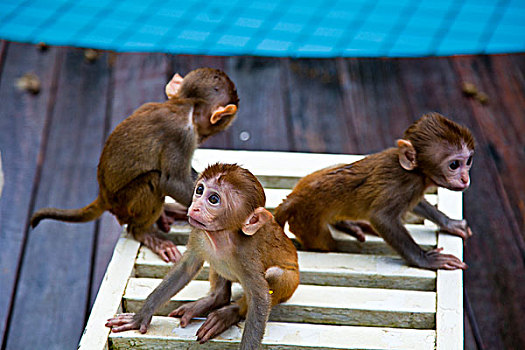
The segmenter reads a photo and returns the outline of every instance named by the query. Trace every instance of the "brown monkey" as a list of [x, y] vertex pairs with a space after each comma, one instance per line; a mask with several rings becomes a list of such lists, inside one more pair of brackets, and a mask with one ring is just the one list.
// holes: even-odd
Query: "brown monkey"
[[166, 261], [177, 261], [180, 257], [180, 253], [172, 242], [164, 238], [153, 225], [161, 215], [165, 196], [170, 196], [183, 205], [188, 207], [191, 202], [194, 180], [192, 176], [191, 159], [198, 144], [208, 137], [226, 128], [233, 120], [237, 111], [238, 99], [235, 87], [226, 74], [219, 70], [208, 68], [200, 68], [191, 72], [183, 79], [177, 75], [168, 84], [167, 89], [172, 95], [170, 99], [162, 103], [147, 103], [138, 108], [134, 113], [119, 124], [106, 141], [98, 166], [99, 195], [92, 203], [82, 209], [67, 209], [45, 208], [36, 211], [30, 220], [33, 228], [43, 219], [48, 218], [72, 222], [84, 222], [94, 220], [107, 210], [114, 214], [121, 224], [128, 224], [127, 230]]
[[[185, 327], [191, 318], [210, 312], [206, 320], [197, 333], [197, 339], [203, 343], [224, 331], [244, 317], [246, 321], [241, 343], [241, 349], [257, 349], [262, 340], [267, 319], [272, 306], [289, 299], [299, 284], [299, 274], [296, 248], [265, 208], [265, 196], [261, 184], [250, 172], [234, 164], [215, 164], [208, 167], [197, 180], [192, 204], [188, 210], [189, 222], [193, 227], [186, 250], [180, 262], [174, 266], [158, 287], [149, 295], [138, 314], [123, 314], [108, 320], [105, 326], [112, 327], [114, 332], [136, 329], [145, 334], [155, 309], [167, 301], [193, 279], [206, 261], [210, 263], [210, 275], [211, 289], [209, 295], [196, 301], [183, 305], [169, 315], [181, 317], [181, 326]], [[242, 298], [230, 304], [231, 282], [240, 282], [244, 291]]]
[[411, 265], [428, 269], [466, 269], [466, 265], [455, 256], [441, 253], [439, 248], [424, 252], [414, 241], [402, 224], [401, 217], [409, 210], [436, 223], [442, 230], [466, 239], [472, 234], [465, 220], [452, 220], [422, 198], [427, 187], [435, 185], [459, 192], [469, 187], [469, 174], [474, 152], [474, 140], [469, 130], [436, 113], [429, 113], [414, 123], [405, 131], [403, 139], [397, 141], [397, 148], [391, 148], [351, 164], [332, 167], [315, 172], [301, 179], [290, 194], [276, 210], [275, 218], [282, 227], [287, 220], [291, 230], [306, 249], [325, 251], [336, 249], [336, 243], [329, 231], [328, 224], [334, 224], [345, 231], [352, 231], [351, 227], [345, 228], [345, 220], [367, 220], [378, 234]]

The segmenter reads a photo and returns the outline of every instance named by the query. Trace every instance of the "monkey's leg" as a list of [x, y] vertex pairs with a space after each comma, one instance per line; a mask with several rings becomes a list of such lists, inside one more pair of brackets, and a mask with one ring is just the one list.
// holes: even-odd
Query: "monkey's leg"
[[209, 278], [211, 284], [210, 293], [205, 297], [193, 302], [186, 303], [181, 306], [169, 314], [170, 317], [181, 317], [180, 326], [185, 328], [193, 317], [203, 315], [211, 311], [226, 305], [230, 303], [231, 297], [231, 281], [228, 280], [220, 276], [210, 267]]
[[365, 233], [371, 234], [377, 236], [378, 234], [369, 223], [365, 221], [361, 221], [343, 220], [344, 221], [339, 221], [333, 224], [332, 223], [333, 227], [356, 238], [358, 241], [363, 242], [366, 240]]
[[299, 271], [297, 266], [286, 269], [276, 266], [272, 266], [265, 271], [265, 278], [268, 282], [269, 288], [269, 292], [271, 296], [271, 305], [272, 307], [289, 299], [295, 291], [299, 283]]
[[301, 218], [293, 217], [288, 221], [289, 223], [290, 230], [297, 238], [300, 242], [303, 249], [307, 250], [322, 251], [336, 251], [336, 242], [332, 236], [327, 223], [323, 220], [315, 218]]
[[174, 243], [164, 237], [160, 231], [155, 228], [154, 224], [160, 216], [163, 209], [164, 197], [159, 187], [160, 175], [158, 172], [151, 172], [136, 179], [130, 184], [115, 195], [114, 206], [113, 210], [121, 222], [128, 223], [128, 230], [134, 237], [152, 250], [157, 254], [165, 261], [177, 262], [182, 256]]
[[436, 208], [427, 201], [423, 199], [414, 207], [413, 212], [417, 215], [429, 220], [433, 222], [439, 226], [441, 231], [446, 232], [450, 234], [458, 236], [465, 240], [472, 236], [472, 231], [468, 225], [466, 220], [455, 220], [450, 218]]

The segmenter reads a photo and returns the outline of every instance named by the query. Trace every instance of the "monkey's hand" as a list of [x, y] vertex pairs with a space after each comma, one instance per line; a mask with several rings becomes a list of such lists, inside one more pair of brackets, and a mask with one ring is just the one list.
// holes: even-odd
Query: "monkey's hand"
[[142, 334], [146, 333], [148, 327], [151, 321], [152, 316], [147, 316], [147, 317], [132, 313], [126, 313], [122, 314], [119, 314], [115, 317], [107, 320], [105, 326], [112, 328], [112, 332], [120, 332], [130, 330], [139, 330]]
[[453, 255], [449, 254], [442, 254], [441, 252], [444, 248], [437, 248], [425, 252], [425, 262], [424, 266], [419, 267], [428, 268], [434, 270], [440, 269], [451, 270], [461, 269], [465, 270], [468, 266], [458, 258]]
[[149, 248], [158, 255], [166, 262], [172, 262], [176, 263], [181, 259], [182, 255], [175, 244], [169, 240], [162, 238], [158, 234], [153, 232], [150, 232], [143, 235], [142, 242]]
[[209, 314], [206, 320], [199, 329], [196, 334], [197, 336], [197, 340], [200, 344], [204, 343], [225, 331], [231, 326], [235, 324], [241, 320], [239, 313], [239, 308], [237, 304], [233, 304], [222, 307], [222, 308], [214, 311]]
[[449, 219], [446, 224], [440, 227], [440, 232], [444, 232], [461, 237], [465, 241], [472, 236], [472, 232], [466, 220], [459, 220]]
[[187, 326], [192, 318], [198, 316], [202, 315], [216, 308], [215, 302], [215, 298], [208, 296], [193, 302], [189, 302], [182, 305], [173, 311], [167, 316], [172, 317], [181, 317], [180, 324], [183, 328]]
[[157, 225], [159, 229], [166, 233], [170, 231], [170, 225], [177, 221], [182, 221], [187, 223], [187, 208], [182, 205], [178, 203], [165, 203], [161, 215], [157, 221]]

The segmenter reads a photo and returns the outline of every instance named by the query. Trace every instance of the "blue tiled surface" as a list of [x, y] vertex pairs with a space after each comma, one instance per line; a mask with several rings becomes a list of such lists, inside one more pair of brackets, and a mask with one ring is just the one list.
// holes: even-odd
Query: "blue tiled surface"
[[266, 0], [262, 1], [226, 0], [88, 0], [0, 0], [0, 38], [15, 41], [88, 47], [121, 51], [151, 51], [184, 54], [286, 56], [299, 57], [369, 56], [422, 56], [466, 54], [525, 52], [525, 0], [380, 0], [376, 1], [362, 0]]

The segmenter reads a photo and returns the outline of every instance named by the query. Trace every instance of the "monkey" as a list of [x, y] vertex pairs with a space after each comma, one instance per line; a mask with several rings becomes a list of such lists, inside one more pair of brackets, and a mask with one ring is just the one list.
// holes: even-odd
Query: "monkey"
[[469, 187], [470, 181], [469, 173], [473, 159], [475, 142], [470, 130], [435, 112], [424, 115], [405, 130], [403, 139], [397, 140], [397, 146], [369, 156], [351, 164], [334, 166], [317, 171], [299, 180], [293, 190], [275, 210], [275, 219], [282, 227], [288, 221], [290, 230], [306, 250], [331, 251], [336, 250], [336, 242], [331, 235], [327, 225], [332, 224], [348, 233], [354, 229], [344, 220], [365, 220], [409, 265], [426, 269], [466, 269], [467, 265], [455, 256], [441, 253], [441, 248], [424, 251], [416, 243], [402, 224], [402, 217], [408, 210], [437, 224], [441, 230], [460, 237], [465, 240], [473, 234], [466, 220], [452, 220], [424, 199], [424, 191], [431, 186], [439, 186], [455, 191], [464, 191]]
[[[185, 327], [192, 317], [209, 313], [206, 320], [197, 332], [197, 341], [203, 343], [214, 337], [242, 319], [246, 318], [240, 349], [256, 349], [260, 346], [271, 307], [289, 299], [299, 285], [299, 274], [297, 252], [294, 245], [274, 219], [271, 213], [264, 208], [266, 198], [261, 184], [253, 174], [237, 165], [216, 163], [207, 167], [201, 174], [196, 183], [192, 203], [188, 210], [189, 222], [192, 228], [186, 250], [180, 262], [174, 266], [160, 284], [147, 298], [139, 312], [122, 314], [108, 320], [106, 324], [114, 332], [137, 329], [142, 333], [146, 332], [154, 311], [190, 282], [196, 275], [205, 261], [209, 261], [211, 289], [208, 295], [196, 301], [184, 304], [172, 312], [170, 316], [181, 317], [181, 326]], [[230, 303], [232, 282], [239, 282], [245, 294], [238, 300]]]
[[31, 225], [34, 229], [42, 219], [52, 219], [70, 222], [85, 222], [97, 219], [105, 210], [115, 215], [120, 224], [127, 224], [127, 231], [159, 255], [163, 260], [176, 262], [182, 257], [175, 244], [164, 237], [154, 224], [163, 212], [164, 197], [168, 195], [187, 208], [191, 203], [195, 175], [192, 174], [191, 161], [195, 148], [207, 138], [227, 128], [235, 118], [239, 101], [235, 85], [225, 73], [219, 70], [210, 68], [200, 68], [190, 72], [183, 78], [177, 74], [167, 85], [166, 90], [170, 98], [166, 102], [144, 104], [115, 128], [106, 141], [98, 164], [97, 175], [99, 190], [98, 196], [92, 203], [81, 209], [66, 209], [46, 208], [40, 209], [32, 215]]

